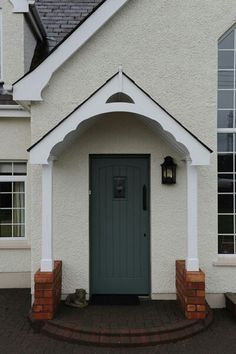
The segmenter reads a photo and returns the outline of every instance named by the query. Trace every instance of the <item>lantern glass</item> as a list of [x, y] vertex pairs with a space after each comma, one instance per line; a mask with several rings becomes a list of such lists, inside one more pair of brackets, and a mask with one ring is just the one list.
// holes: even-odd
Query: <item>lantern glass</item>
[[164, 158], [164, 163], [160, 166], [162, 166], [162, 183], [165, 184], [175, 184], [176, 182], [176, 167], [177, 165], [173, 162], [173, 158], [169, 156], [168, 156]]

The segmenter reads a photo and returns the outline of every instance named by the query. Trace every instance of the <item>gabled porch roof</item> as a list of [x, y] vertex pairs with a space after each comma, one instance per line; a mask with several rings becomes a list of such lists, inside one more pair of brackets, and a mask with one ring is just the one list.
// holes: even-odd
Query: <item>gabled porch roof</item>
[[71, 142], [75, 133], [78, 133], [83, 124], [87, 124], [90, 119], [101, 116], [108, 113], [121, 112], [133, 113], [146, 124], [150, 126], [153, 131], [158, 131], [166, 141], [186, 159], [190, 159], [193, 165], [208, 165], [210, 162], [210, 153], [213, 151], [203, 143], [192, 133], [162, 107], [129, 77], [120, 68], [118, 72], [67, 116], [52, 129], [48, 132], [28, 150], [30, 153], [30, 162], [33, 164], [48, 164], [48, 160], [52, 154], [57, 157], [62, 149], [66, 148], [67, 144]]

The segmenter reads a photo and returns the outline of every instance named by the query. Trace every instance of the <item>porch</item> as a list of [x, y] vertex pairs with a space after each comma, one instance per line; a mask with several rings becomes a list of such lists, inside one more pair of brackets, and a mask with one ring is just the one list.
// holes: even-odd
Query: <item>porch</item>
[[[161, 292], [156, 280], [161, 282], [171, 279], [174, 286], [174, 263], [179, 255], [186, 260], [181, 271], [181, 285], [177, 289], [186, 316], [190, 319], [205, 318], [205, 308], [200, 310], [195, 306], [205, 306], [205, 276], [199, 271], [197, 205], [198, 207], [198, 166], [209, 165], [210, 150], [160, 106], [128, 77], [120, 71], [67, 117], [35, 144], [30, 150], [30, 162], [34, 165], [42, 165], [42, 219], [41, 267], [35, 278], [35, 288], [34, 319], [53, 319], [59, 298], [59, 290], [56, 284], [61, 284], [61, 277], [58, 281], [54, 265], [54, 258], [61, 259], [63, 264], [67, 263], [66, 249], [70, 260], [70, 270], [74, 266], [73, 289], [85, 278], [82, 272], [78, 278], [79, 270], [87, 266], [87, 272], [83, 287], [91, 294], [89, 280], [89, 259], [92, 255], [87, 253], [90, 246], [89, 242], [91, 235], [88, 229], [88, 211], [90, 206], [91, 192], [88, 183], [89, 168], [88, 161], [91, 153], [112, 154], [147, 154], [151, 156], [151, 189], [152, 199], [150, 207], [151, 213], [151, 236], [144, 230], [141, 236], [141, 226], [135, 234], [140, 245], [138, 252], [145, 249], [139, 240], [148, 240], [147, 234], [152, 240], [151, 257], [142, 258], [134, 257], [137, 264], [143, 264], [145, 259], [147, 265], [152, 268], [152, 273], [147, 271], [144, 279], [146, 283], [151, 279], [152, 284], [143, 291], [134, 289], [134, 294], [149, 294]], [[171, 198], [167, 201], [168, 190], [161, 185], [160, 176], [160, 166], [167, 151], [172, 151], [179, 158], [179, 171], [182, 175], [172, 193]], [[168, 248], [161, 252], [161, 247], [167, 242], [158, 242], [161, 232], [161, 226], [166, 240], [168, 236], [170, 246], [177, 231], [182, 234], [183, 242], [178, 254], [173, 250], [167, 266], [172, 268], [171, 276], [165, 276], [164, 261], [156, 266], [155, 259], [163, 260], [163, 254], [167, 254]], [[71, 198], [71, 210], [75, 208], [77, 219], [81, 222], [71, 227], [68, 216], [65, 223], [65, 209], [59, 209], [61, 198], [66, 198], [68, 203], [68, 192], [64, 196], [60, 192], [66, 185], [74, 187], [65, 190], [73, 195], [77, 194], [77, 198]], [[181, 203], [187, 217], [177, 218], [168, 235], [165, 231], [164, 218], [168, 223], [171, 207], [173, 211], [172, 220]], [[139, 208], [135, 216], [137, 220], [141, 220], [140, 215], [148, 214], [139, 193], [138, 201], [134, 203]], [[81, 229], [83, 215], [83, 221], [88, 233], [81, 234], [82, 249], [78, 241], [78, 225]], [[129, 178], [129, 173], [120, 175], [120, 170], [124, 167], [120, 161], [119, 174], [115, 174], [111, 180], [117, 181], [117, 176], [124, 181]], [[68, 229], [71, 236], [74, 232], [73, 243], [66, 242], [65, 234]], [[74, 253], [74, 249], [80, 250], [85, 262], [78, 263], [78, 254]], [[193, 304], [185, 294], [189, 282], [190, 287]], [[135, 180], [140, 180], [139, 191], [148, 184], [139, 177]], [[59, 237], [65, 246], [55, 252]], [[128, 191], [129, 201], [131, 196], [138, 195], [131, 187]], [[158, 278], [154, 273], [157, 268], [162, 269], [162, 275]], [[107, 199], [111, 203], [116, 202], [113, 193]], [[63, 219], [61, 227], [68, 226], [63, 234], [58, 226]], [[88, 129], [92, 129], [86, 139], [81, 139]], [[193, 283], [203, 283], [203, 288], [197, 289]], [[77, 182], [74, 173], [67, 174], [69, 169], [77, 173]], [[159, 202], [162, 194], [165, 207]], [[132, 289], [127, 292], [121, 289], [121, 293], [132, 293]], [[202, 290], [202, 295], [198, 297], [197, 290]], [[113, 188], [104, 189], [104, 195]], [[82, 197], [76, 193], [80, 187]], [[182, 253], [186, 242], [186, 254]], [[135, 210], [130, 205], [126, 210]], [[181, 233], [180, 224], [185, 225]], [[117, 249], [117, 247], [107, 247], [107, 249]], [[70, 275], [67, 264], [67, 277]], [[159, 224], [155, 219], [159, 215]], [[130, 259], [128, 251], [126, 261]], [[127, 274], [126, 283], [130, 283]], [[109, 203], [107, 210], [112, 210]], [[102, 191], [100, 187], [94, 191]], [[79, 187], [79, 181], [84, 183]], [[156, 253], [159, 248], [159, 258]], [[109, 264], [104, 271], [109, 270]], [[110, 220], [105, 216], [103, 220]], [[188, 273], [192, 273], [193, 280]], [[126, 220], [135, 219], [126, 217]], [[101, 218], [94, 219], [100, 222]], [[135, 185], [131, 180], [130, 185]], [[111, 288], [108, 293], [113, 293]], [[78, 204], [80, 200], [84, 203]]]

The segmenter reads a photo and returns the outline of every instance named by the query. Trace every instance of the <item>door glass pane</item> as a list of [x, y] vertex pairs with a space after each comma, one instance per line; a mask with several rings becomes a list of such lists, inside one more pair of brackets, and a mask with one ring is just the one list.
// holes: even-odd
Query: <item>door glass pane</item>
[[233, 111], [231, 110], [220, 110], [222, 111], [218, 111], [217, 115], [218, 119], [218, 128], [232, 128], [233, 126]]
[[221, 133], [217, 135], [218, 148], [218, 152], [232, 152], [233, 150], [233, 134], [229, 133], [223, 134], [225, 133]]
[[218, 54], [218, 69], [233, 69], [234, 67], [234, 52], [232, 51], [219, 51]]
[[3, 224], [11, 224], [12, 222], [12, 212], [11, 208], [10, 210], [4, 210], [4, 209], [2, 210], [1, 208], [0, 213], [0, 223]]
[[12, 206], [12, 194], [0, 194], [0, 208], [11, 208]]
[[224, 39], [219, 42], [219, 49], [234, 49], [234, 30], [228, 34]]
[[218, 91], [218, 108], [233, 109], [233, 91], [231, 90], [227, 90], [229, 91]]
[[221, 154], [219, 155], [218, 156], [218, 171], [221, 172], [232, 172], [233, 170], [233, 154]]
[[232, 234], [234, 232], [233, 221], [233, 215], [218, 215], [218, 232], [224, 234], [222, 233]]
[[218, 192], [233, 192], [233, 175], [231, 174], [219, 174], [218, 177]]
[[233, 195], [231, 194], [227, 195], [228, 194], [224, 195], [218, 195], [218, 212], [221, 213], [232, 213], [234, 212], [233, 205]]
[[233, 254], [234, 252], [234, 236], [224, 235], [219, 235], [218, 249], [218, 253], [221, 254]]
[[234, 87], [234, 71], [219, 71], [218, 74], [218, 88], [221, 89], [233, 89]]
[[126, 177], [113, 177], [113, 198], [118, 199], [122, 199], [126, 198]]
[[0, 223], [0, 237], [12, 237], [12, 226], [10, 225], [1, 225]]

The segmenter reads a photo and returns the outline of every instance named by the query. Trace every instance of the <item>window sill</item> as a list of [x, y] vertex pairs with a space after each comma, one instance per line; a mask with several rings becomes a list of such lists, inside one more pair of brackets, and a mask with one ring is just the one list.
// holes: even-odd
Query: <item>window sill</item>
[[218, 255], [217, 259], [213, 263], [214, 266], [225, 267], [236, 267], [236, 255]]
[[30, 249], [31, 247], [28, 241], [24, 240], [0, 240], [0, 249]]

